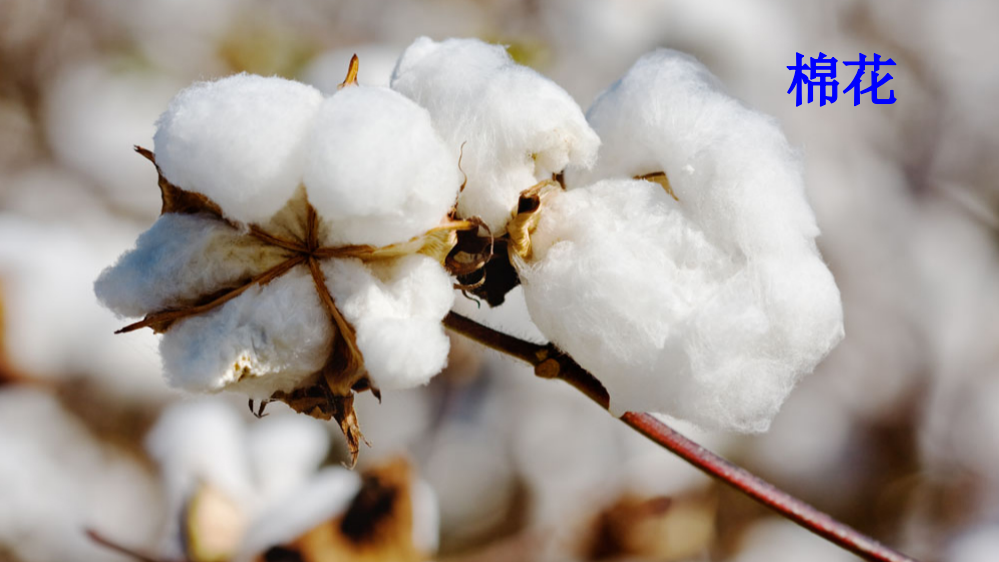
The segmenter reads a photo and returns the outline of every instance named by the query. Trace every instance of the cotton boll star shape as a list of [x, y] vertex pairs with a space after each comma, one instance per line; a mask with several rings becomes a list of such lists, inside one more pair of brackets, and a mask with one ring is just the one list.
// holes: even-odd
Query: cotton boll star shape
[[236, 390], [260, 400], [282, 400], [303, 413], [340, 422], [355, 453], [360, 436], [352, 408], [352, 391], [407, 388], [425, 383], [445, 365], [449, 344], [440, 322], [453, 302], [452, 281], [442, 265], [458, 230], [478, 227], [450, 218], [462, 179], [457, 163], [459, 149], [446, 146], [433, 128], [427, 111], [393, 90], [349, 84], [325, 100], [315, 89], [292, 81], [243, 74], [193, 86], [176, 97], [159, 121], [154, 153], [143, 151], [158, 166], [164, 213], [133, 249], [99, 277], [94, 288], [103, 304], [122, 316], [145, 316], [122, 331], [148, 327], [164, 334], [160, 347], [167, 379], [175, 386], [197, 392]]

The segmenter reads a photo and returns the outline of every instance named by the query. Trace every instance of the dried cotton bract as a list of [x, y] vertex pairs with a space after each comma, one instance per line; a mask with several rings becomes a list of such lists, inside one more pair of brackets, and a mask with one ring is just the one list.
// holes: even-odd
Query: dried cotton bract
[[[838, 289], [814, 243], [819, 231], [805, 197], [798, 161], [773, 120], [748, 109], [721, 92], [717, 80], [691, 57], [662, 49], [640, 59], [628, 73], [597, 99], [587, 116], [603, 142], [594, 168], [566, 173], [569, 190], [543, 190], [529, 255], [516, 259], [531, 317], [546, 336], [599, 379], [609, 391], [612, 412], [655, 411], [687, 419], [706, 427], [763, 432], [798, 379], [810, 371], [843, 338], [842, 311]], [[653, 178], [657, 183], [632, 178]]]
[[[453, 302], [452, 280], [442, 265], [459, 229], [478, 228], [450, 218], [462, 179], [458, 166], [458, 147], [448, 148], [437, 134], [426, 110], [391, 89], [350, 84], [326, 99], [316, 90], [298, 82], [243, 74], [195, 85], [180, 93], [159, 120], [154, 153], [141, 151], [158, 166], [163, 202], [162, 216], [115, 265], [102, 273], [94, 289], [103, 304], [122, 316], [145, 317], [122, 331], [148, 327], [163, 333], [161, 348], [166, 376], [173, 385], [195, 392], [238, 390], [257, 400], [283, 400], [299, 411], [340, 422], [354, 450], [360, 437], [353, 414], [352, 391], [406, 388], [424, 384], [445, 366], [449, 345], [440, 322]], [[356, 58], [349, 77], [356, 76]]]

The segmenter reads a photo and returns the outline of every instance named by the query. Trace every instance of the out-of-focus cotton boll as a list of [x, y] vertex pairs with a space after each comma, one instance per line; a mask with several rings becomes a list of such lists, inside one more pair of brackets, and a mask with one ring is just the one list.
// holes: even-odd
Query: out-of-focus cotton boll
[[110, 537], [127, 537], [129, 544], [141, 548], [153, 543], [162, 512], [161, 500], [150, 474], [131, 457], [100, 442], [61, 407], [54, 397], [36, 390], [7, 388], [0, 393], [0, 447], [4, 451], [0, 472], [0, 551], [16, 560], [78, 560], [84, 562], [120, 560], [118, 555], [92, 542], [82, 531], [90, 527]]
[[254, 521], [249, 528], [236, 560], [247, 561], [271, 547], [294, 540], [322, 522], [330, 519], [346, 510], [361, 485], [361, 478], [357, 473], [337, 467], [322, 470], [292, 493], [283, 498]]
[[462, 181], [458, 167], [458, 150], [447, 147], [434, 129], [427, 111], [409, 99], [388, 88], [358, 86], [343, 89], [323, 102], [314, 121], [305, 164], [304, 180], [310, 200], [321, 216], [329, 221], [332, 245], [367, 244], [380, 246], [410, 239], [438, 225], [454, 204]]
[[301, 182], [308, 134], [322, 100], [320, 92], [310, 86], [280, 78], [241, 74], [210, 82], [202, 82], [185, 89], [172, 100], [168, 109], [159, 119], [154, 139], [157, 162], [165, 177], [180, 188], [201, 193], [219, 204], [226, 216], [241, 222], [263, 222], [272, 217], [290, 199]]
[[101, 308], [93, 298], [89, 282], [119, 249], [120, 238], [135, 235], [129, 232], [124, 233], [114, 225], [103, 224], [99, 229], [73, 228], [42, 223], [8, 215], [0, 215], [0, 269], [0, 289], [3, 293], [6, 357], [18, 371], [40, 378], [57, 379], [82, 376], [96, 384], [102, 393], [130, 400], [159, 401], [168, 397], [159, 378], [160, 367], [156, 355], [156, 338], [150, 334], [135, 335], [124, 338], [112, 334], [120, 324], [113, 314]]
[[57, 75], [46, 93], [44, 101], [44, 121], [47, 138], [57, 159], [61, 162], [85, 175], [105, 195], [108, 205], [146, 216], [157, 208], [158, 194], [146, 186], [155, 185], [156, 175], [152, 167], [132, 152], [133, 145], [149, 145], [155, 132], [154, 121], [172, 95], [180, 89], [181, 84], [150, 69], [115, 70], [113, 61], [97, 60], [68, 67]]
[[[178, 542], [179, 525], [183, 524], [183, 516], [199, 487], [206, 486], [217, 491], [238, 510], [238, 518], [246, 524], [258, 515], [289, 503], [289, 496], [297, 496], [310, 481], [328, 451], [328, 435], [321, 422], [300, 416], [281, 415], [267, 418], [248, 428], [233, 407], [217, 398], [177, 404], [166, 411], [147, 437], [146, 447], [159, 465], [170, 514], [164, 549], [171, 555], [181, 555], [183, 546]], [[347, 485], [348, 497], [356, 490]], [[253, 541], [254, 533], [247, 533], [247, 540]]]
[[337, 92], [339, 86], [342, 82], [352, 56], [357, 55], [360, 62], [360, 71], [357, 78], [360, 85], [389, 87], [392, 74], [401, 49], [393, 45], [377, 44], [365, 44], [350, 48], [335, 49], [321, 54], [311, 61], [303, 71], [301, 79], [306, 83], [313, 85], [326, 95], [331, 95]]
[[278, 264], [286, 258], [285, 252], [274, 246], [260, 246], [233, 227], [203, 215], [168, 213], [161, 216], [148, 231], [139, 236], [135, 248], [121, 256], [116, 264], [106, 269], [95, 283], [95, 293], [102, 304], [123, 317], [139, 317], [150, 311], [163, 309], [179, 301], [213, 293], [223, 286], [235, 286], [241, 281]]
[[220, 46], [224, 36], [237, 18], [242, 4], [245, 9], [246, 3], [238, 0], [147, 0], [123, 5], [106, 1], [106, 19], [121, 19], [145, 56], [159, 64], [187, 76], [208, 75], [224, 72], [226, 67], [220, 55]]
[[163, 336], [160, 347], [165, 374], [172, 385], [189, 391], [204, 392], [218, 391], [224, 388], [235, 389], [257, 399], [267, 399], [276, 391], [289, 392], [318, 372], [328, 358], [333, 333], [328, 314], [322, 306], [311, 276], [302, 268], [296, 268], [262, 287], [254, 285], [222, 306], [205, 314], [182, 319]]
[[168, 503], [166, 512], [168, 516], [163, 548], [170, 555], [182, 555], [182, 546], [178, 543], [183, 510], [200, 485], [207, 485], [216, 489], [239, 508], [248, 512], [255, 507], [253, 474], [246, 450], [246, 432], [242, 422], [234, 410], [217, 401], [197, 401], [177, 404], [166, 411], [146, 437], [146, 447], [153, 459], [159, 464], [162, 486]]
[[600, 141], [587, 124], [578, 105], [561, 87], [532, 70], [514, 63], [503, 47], [469, 39], [450, 39], [439, 43], [424, 37], [415, 41], [402, 55], [393, 74], [392, 87], [428, 109], [436, 127], [449, 145], [456, 149], [463, 144], [462, 170], [467, 174], [468, 182], [459, 200], [458, 211], [464, 217], [478, 216], [496, 233], [502, 232], [515, 209], [519, 194], [540, 180], [547, 179], [570, 164], [587, 167], [592, 162]]
[[819, 362], [842, 337], [842, 313], [835, 283], [813, 247], [785, 256], [765, 252], [741, 253], [711, 240], [706, 228], [656, 184], [630, 180], [608, 180], [583, 188], [556, 193], [541, 210], [541, 219], [533, 236], [535, 257], [519, 269], [531, 316], [543, 333], [602, 381], [610, 395], [612, 411], [619, 414], [629, 410], [659, 412], [692, 421], [707, 428], [764, 431], [796, 381]]
[[860, 559], [837, 546], [809, 532], [786, 520], [767, 519], [753, 525], [742, 540], [740, 552], [732, 558], [730, 562], [798, 562], [806, 560], [810, 562], [859, 562]]
[[330, 291], [347, 320], [356, 328], [358, 346], [365, 358], [365, 365], [372, 379], [381, 390], [409, 388], [423, 384], [445, 367], [450, 344], [440, 321], [449, 311], [454, 299], [451, 278], [434, 259], [420, 255], [411, 255], [387, 263], [366, 265], [357, 260], [333, 260], [323, 266]]

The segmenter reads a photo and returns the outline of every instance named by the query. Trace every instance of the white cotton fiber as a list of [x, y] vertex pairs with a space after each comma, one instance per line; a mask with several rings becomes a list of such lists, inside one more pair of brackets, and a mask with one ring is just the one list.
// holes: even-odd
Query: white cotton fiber
[[316, 526], [331, 519], [346, 510], [361, 487], [361, 479], [358, 473], [338, 467], [330, 467], [319, 472], [305, 484], [259, 515], [251, 525], [234, 561], [250, 561], [271, 547], [291, 542]]
[[256, 504], [254, 481], [246, 449], [247, 432], [241, 419], [234, 409], [217, 400], [198, 400], [176, 404], [165, 410], [146, 437], [146, 449], [158, 465], [167, 506], [167, 530], [165, 542], [170, 555], [179, 556], [182, 552], [177, 540], [186, 506], [201, 485], [206, 485], [222, 494], [243, 512], [249, 512]]
[[446, 146], [434, 129], [427, 111], [397, 92], [381, 87], [352, 86], [343, 89], [324, 101], [320, 108], [308, 143], [304, 180], [310, 201], [329, 225], [332, 245], [365, 244], [380, 246], [406, 241], [438, 225], [455, 203], [462, 180], [458, 167], [458, 148]]
[[95, 283], [95, 293], [102, 304], [121, 316], [138, 317], [214, 293], [227, 286], [234, 286], [282, 262], [286, 257], [285, 252], [274, 246], [262, 245], [231, 226], [210, 216], [168, 213], [159, 217], [150, 229], [139, 236], [134, 249], [122, 255], [114, 265], [105, 269]]
[[212, 82], [197, 83], [178, 94], [160, 119], [154, 139], [157, 162], [166, 178], [179, 187], [204, 194], [220, 205], [227, 217], [247, 223], [263, 222], [284, 206], [301, 182], [308, 132], [322, 99], [320, 92], [311, 86], [279, 78], [240, 74]]
[[711, 241], [729, 253], [751, 253], [766, 251], [791, 254], [812, 249], [818, 231], [814, 216], [804, 196], [800, 162], [774, 120], [750, 109], [722, 92], [719, 81], [691, 56], [662, 48], [641, 58], [626, 75], [598, 97], [586, 115], [602, 142], [597, 162], [591, 170], [573, 170], [565, 177], [570, 187], [581, 186], [603, 178], [623, 178], [664, 171], [680, 202], [684, 215], [696, 222]]
[[326, 457], [329, 449], [329, 434], [324, 424], [315, 418], [290, 414], [284, 415], [269, 415], [250, 426], [247, 442], [247, 450], [260, 503], [265, 506], [282, 501], [285, 497], [294, 492], [315, 473]]
[[474, 39], [450, 39], [440, 43], [423, 36], [416, 40], [402, 55], [393, 74], [392, 87], [428, 109], [436, 127], [450, 147], [456, 150], [464, 143], [462, 170], [468, 175], [468, 183], [459, 201], [458, 211], [463, 217], [479, 216], [497, 233], [501, 233], [516, 206], [520, 192], [570, 165], [587, 166], [592, 162], [600, 141], [587, 124], [578, 105], [561, 87], [531, 69], [515, 64], [502, 46], [490, 45]]
[[189, 391], [210, 392], [226, 389], [234, 389], [263, 400], [276, 391], [291, 391], [322, 367], [328, 356], [333, 334], [328, 314], [322, 306], [311, 275], [304, 266], [298, 266], [263, 287], [255, 285], [221, 306], [209, 312], [179, 321], [164, 334], [160, 347], [166, 376], [172, 385]]
[[808, 239], [799, 243], [808, 249], [792, 254], [768, 253], [749, 254], [732, 249], [686, 213], [683, 199], [677, 204], [658, 184], [632, 180], [606, 180], [587, 187], [558, 193], [542, 208], [541, 220], [533, 236], [534, 257], [519, 268], [530, 315], [543, 333], [602, 381], [610, 394], [612, 412], [655, 411], [690, 420], [706, 428], [764, 431], [798, 378], [809, 372], [842, 337], [842, 315], [836, 283]]
[[374, 385], [383, 390], [410, 388], [424, 384], [445, 367], [450, 345], [441, 323], [453, 303], [452, 280], [435, 259], [421, 255], [412, 255], [382, 263], [366, 265], [357, 260], [332, 260], [324, 266], [328, 287], [342, 313], [355, 328], [358, 346], [364, 357], [365, 365]]

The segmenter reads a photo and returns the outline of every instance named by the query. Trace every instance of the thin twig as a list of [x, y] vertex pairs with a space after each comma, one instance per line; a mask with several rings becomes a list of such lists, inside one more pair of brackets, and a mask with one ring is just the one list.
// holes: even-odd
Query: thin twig
[[87, 536], [95, 543], [125, 556], [132, 558], [141, 562], [167, 562], [149, 555], [119, 544], [105, 537], [94, 529], [84, 529]]
[[[620, 418], [623, 422], [700, 470], [736, 489], [808, 530], [868, 560], [875, 562], [916, 562], [915, 560], [884, 545], [783, 491], [762, 479], [728, 461], [680, 434], [661, 421], [647, 413], [628, 412]], [[596, 379], [566, 355], [550, 344], [546, 345], [531, 343], [482, 325], [464, 316], [451, 312], [444, 320], [445, 326], [488, 347], [531, 364], [539, 377], [564, 379], [606, 409], [609, 403], [607, 393]]]

